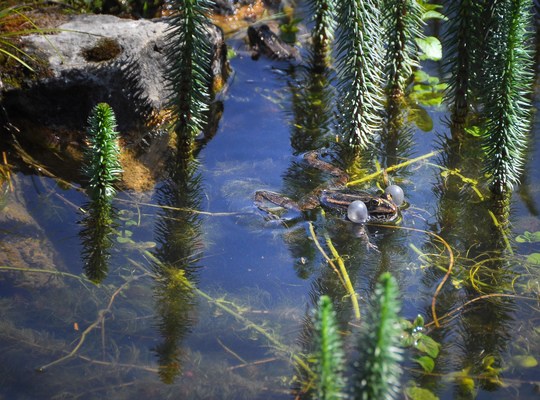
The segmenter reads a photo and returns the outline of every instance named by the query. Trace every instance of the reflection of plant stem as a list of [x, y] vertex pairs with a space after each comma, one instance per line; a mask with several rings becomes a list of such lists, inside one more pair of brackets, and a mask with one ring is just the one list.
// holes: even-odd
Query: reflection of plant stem
[[[212, 297], [192, 284], [186, 277], [179, 282], [186, 285], [198, 295], [203, 298], [209, 303], [214, 305], [235, 318], [242, 323], [243, 323], [246, 328], [250, 328], [259, 333], [263, 336], [280, 351], [287, 353], [294, 362], [302, 367], [310, 376], [314, 376], [313, 372], [304, 360], [290, 350], [270, 333], [233, 309], [225, 304], [225, 301], [218, 299]], [[161, 261], [152, 254], [146, 250], [142, 252], [158, 265], [161, 265]]]
[[135, 276], [128, 280], [126, 282], [116, 289], [109, 300], [107, 307], [103, 309], [98, 312], [98, 318], [84, 330], [76, 346], [66, 355], [52, 362], [42, 366], [36, 370], [40, 372], [44, 372], [48, 368], [60, 363], [75, 356], [78, 351], [84, 343], [87, 336], [90, 332], [102, 323], [106, 315], [110, 312], [116, 296], [120, 293], [126, 288], [134, 281], [148, 274], [142, 274], [144, 275]]
[[[309, 226], [310, 233], [317, 248], [338, 276], [342, 284], [349, 294], [350, 296], [356, 319], [360, 319], [361, 316], [357, 297], [349, 277], [348, 273], [341, 257], [333, 245], [330, 239], [326, 233], [325, 236], [326, 242], [332, 253], [334, 260], [328, 256], [320, 244], [317, 237], [311, 222], [310, 221]], [[339, 266], [339, 270], [334, 263], [335, 259]]]
[[434, 294], [432, 298], [431, 309], [433, 318], [433, 322], [438, 329], [440, 326], [436, 312], [436, 300], [442, 288], [450, 276], [452, 272], [454, 264], [454, 256], [453, 251], [449, 244], [440, 236], [432, 232], [420, 229], [408, 227], [393, 226], [378, 224], [371, 224], [371, 226], [386, 228], [397, 229], [401, 229], [424, 233], [432, 236], [442, 243], [446, 249], [449, 255], [448, 267], [445, 275], [437, 287]]
[[345, 186], [351, 186], [366, 182], [376, 178], [380, 175], [400, 169], [412, 164], [432, 157], [440, 153], [440, 151], [434, 151], [429, 153], [428, 153], [418, 157], [411, 159], [399, 164], [393, 165], [387, 168], [380, 170], [356, 180], [350, 181]]

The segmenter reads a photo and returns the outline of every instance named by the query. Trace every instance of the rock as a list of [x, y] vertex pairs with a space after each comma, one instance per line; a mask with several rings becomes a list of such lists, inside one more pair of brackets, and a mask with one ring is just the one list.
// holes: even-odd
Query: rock
[[[169, 25], [162, 21], [140, 20], [128, 20], [109, 15], [75, 15], [70, 21], [59, 26], [60, 33], [53, 35], [33, 35], [23, 38], [27, 51], [48, 62], [49, 76], [30, 83], [21, 90], [7, 90], [4, 94], [4, 103], [9, 115], [20, 115], [45, 124], [76, 129], [83, 126], [92, 107], [100, 101], [108, 102], [114, 109], [119, 127], [123, 132], [135, 129], [141, 124], [146, 124], [149, 114], [161, 112], [166, 102], [167, 93], [163, 71], [165, 65], [164, 48], [164, 35]], [[214, 58], [211, 71], [216, 79], [223, 79], [222, 75], [226, 74], [225, 57], [226, 51], [221, 31], [212, 25], [208, 33], [214, 46]]]
[[[15, 286], [33, 289], [45, 287], [63, 287], [63, 281], [54, 272], [61, 270], [66, 271], [65, 266], [55, 250], [53, 245], [39, 224], [29, 213], [22, 191], [14, 194], [10, 193], [3, 196], [4, 205], [0, 214], [0, 265], [13, 269], [0, 271], [0, 281], [6, 280]], [[42, 273], [38, 270], [46, 270], [50, 273]], [[33, 270], [38, 272], [28, 272]]]
[[[51, 35], [32, 35], [24, 37], [25, 51], [45, 62], [46, 73], [42, 73], [35, 79], [28, 79], [18, 88], [4, 86], [4, 91], [0, 90], [0, 111], [5, 110], [4, 119], [0, 112], [0, 124], [3, 119], [18, 129], [18, 140], [36, 160], [49, 168], [56, 175], [70, 181], [78, 181], [81, 164], [81, 146], [84, 142], [88, 116], [92, 108], [99, 102], [107, 102], [115, 112], [122, 145], [142, 167], [131, 170], [145, 170], [149, 172], [144, 188], [152, 187], [154, 178], [158, 176], [165, 151], [169, 151], [167, 135], [163, 135], [160, 126], [167, 122], [166, 106], [168, 93], [163, 72], [165, 67], [165, 36], [169, 25], [162, 20], [128, 20], [109, 15], [74, 15], [69, 21], [58, 26], [59, 33]], [[212, 24], [207, 31], [213, 47], [213, 59], [211, 67], [214, 89], [222, 87], [227, 77], [226, 47], [222, 31]], [[136, 187], [125, 186], [134, 189], [140, 189], [140, 178]]]

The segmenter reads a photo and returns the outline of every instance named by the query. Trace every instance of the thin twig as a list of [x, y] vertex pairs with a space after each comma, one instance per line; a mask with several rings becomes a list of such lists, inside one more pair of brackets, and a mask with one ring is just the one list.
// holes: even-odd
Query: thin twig
[[238, 365], [229, 367], [228, 370], [230, 371], [242, 368], [264, 364], [271, 362], [277, 361], [280, 359], [276, 357], [271, 357], [265, 359], [259, 360], [252, 362], [247, 362], [243, 364]]
[[245, 360], [235, 352], [224, 344], [222, 342], [219, 338], [216, 338], [217, 341], [220, 345], [226, 352], [230, 354], [235, 358], [244, 364], [245, 364], [249, 363]]
[[98, 318], [84, 330], [76, 346], [66, 355], [52, 362], [37, 368], [37, 371], [44, 372], [48, 368], [60, 363], [75, 356], [78, 351], [83, 345], [88, 334], [94, 329], [101, 324], [106, 316], [111, 310], [112, 306], [117, 295], [128, 286], [132, 282], [147, 274], [142, 274], [144, 275], [135, 276], [128, 280], [114, 291], [109, 300], [108, 304], [106, 308], [98, 311]]

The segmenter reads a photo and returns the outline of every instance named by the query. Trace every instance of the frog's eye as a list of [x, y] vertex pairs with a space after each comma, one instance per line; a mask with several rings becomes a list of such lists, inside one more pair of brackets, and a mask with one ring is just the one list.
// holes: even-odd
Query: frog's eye
[[347, 215], [349, 220], [356, 223], [364, 224], [368, 220], [369, 216], [366, 204], [362, 201], [358, 200], [354, 200], [356, 201], [351, 202], [347, 210]]
[[403, 204], [404, 200], [404, 194], [403, 190], [400, 186], [396, 185], [389, 185], [385, 190], [386, 194], [391, 196], [391, 199], [395, 205], [399, 207]]

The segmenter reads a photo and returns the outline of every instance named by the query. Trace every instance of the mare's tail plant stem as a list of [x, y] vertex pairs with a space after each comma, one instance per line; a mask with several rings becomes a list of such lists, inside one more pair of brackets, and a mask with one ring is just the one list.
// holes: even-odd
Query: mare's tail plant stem
[[[471, 0], [454, 0], [449, 3], [447, 13], [449, 17], [446, 33], [444, 40], [446, 55], [445, 69], [448, 73], [448, 86], [446, 92], [446, 101], [450, 109], [452, 122], [457, 126], [461, 126], [465, 123], [471, 107], [476, 88], [474, 82], [478, 79], [482, 44], [484, 22], [481, 17], [485, 1]], [[456, 130], [453, 134], [460, 131]]]
[[174, 122], [174, 129], [177, 137], [179, 153], [190, 155], [194, 138], [202, 131], [206, 124], [210, 100], [210, 61], [211, 47], [207, 30], [210, 24], [209, 19], [210, 2], [206, 0], [170, 0], [170, 7], [174, 14], [169, 20], [170, 26], [167, 33], [165, 54], [167, 62], [165, 74], [169, 93], [169, 104]]
[[355, 149], [366, 149], [381, 128], [382, 92], [383, 83], [382, 68], [382, 56], [384, 52], [380, 28], [380, 11], [373, 0], [341, 0], [338, 7], [338, 19], [339, 33], [337, 43], [337, 53], [338, 89], [341, 94], [339, 114], [339, 122], [345, 144], [349, 147]]
[[336, 320], [336, 316], [331, 299], [324, 294], [319, 300], [316, 312], [313, 319], [315, 330], [315, 350], [313, 356], [315, 363], [316, 399], [321, 400], [336, 400], [344, 398], [345, 380], [343, 373], [345, 364], [341, 338]]
[[418, 53], [415, 39], [423, 37], [422, 30], [423, 23], [422, 18], [423, 9], [416, 0], [384, 0], [382, 3], [382, 16], [384, 23], [386, 40], [388, 44], [385, 56], [385, 74], [387, 77], [387, 82], [386, 86], [387, 92], [392, 98], [400, 98], [404, 95], [406, 87], [413, 72], [413, 68], [418, 66]]
[[93, 109], [88, 121], [88, 147], [86, 151], [86, 163], [84, 171], [89, 180], [88, 191], [90, 197], [94, 200], [110, 200], [116, 193], [113, 185], [122, 172], [121, 166], [119, 160], [118, 133], [116, 130], [116, 119], [112, 109], [107, 103], [99, 103]]
[[334, 40], [336, 25], [336, 0], [309, 0], [309, 5], [313, 15], [314, 27], [311, 34], [314, 51], [322, 56], [328, 65], [330, 62], [331, 46]]
[[366, 314], [364, 325], [359, 344], [360, 358], [357, 368], [361, 368], [356, 379], [356, 385], [357, 394], [354, 399], [364, 400], [385, 399], [391, 400], [397, 398], [401, 368], [399, 364], [402, 358], [402, 352], [399, 346], [402, 330], [399, 317], [400, 305], [398, 298], [399, 291], [397, 283], [390, 273], [384, 273], [376, 285], [372, 298], [372, 305]]
[[483, 141], [485, 153], [485, 172], [491, 175], [491, 191], [498, 196], [509, 191], [519, 182], [523, 166], [523, 153], [527, 139], [527, 134], [530, 128], [530, 114], [531, 106], [530, 95], [534, 78], [532, 70], [532, 53], [530, 49], [532, 18], [531, 14], [532, 0], [495, 0], [492, 5], [485, 48], [484, 67], [481, 78], [482, 96], [485, 118]]

